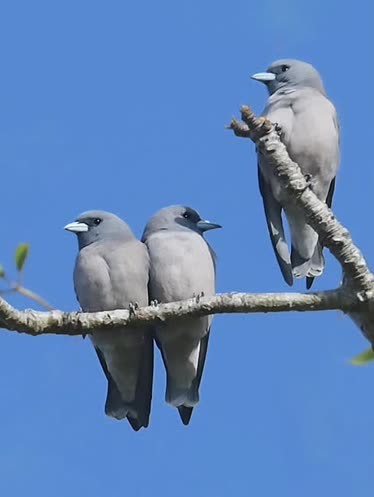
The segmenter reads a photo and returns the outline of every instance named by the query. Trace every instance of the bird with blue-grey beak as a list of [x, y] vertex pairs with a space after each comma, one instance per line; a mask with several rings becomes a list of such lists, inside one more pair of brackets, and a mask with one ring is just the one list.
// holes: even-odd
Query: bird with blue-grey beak
[[[215, 255], [203, 236], [206, 231], [222, 227], [219, 225], [202, 219], [196, 211], [189, 207], [176, 205], [161, 209], [147, 222], [142, 239], [148, 248], [150, 259], [150, 272], [149, 289], [150, 299], [162, 303], [184, 300], [202, 295], [209, 296], [215, 294]], [[205, 362], [212, 319], [211, 316], [185, 318], [156, 326], [154, 331], [156, 342], [161, 352], [166, 371], [167, 382], [165, 401], [177, 408], [183, 423], [188, 426], [194, 406], [199, 402], [199, 388]]]
[[[65, 229], [76, 234], [78, 238], [79, 252], [76, 260], [74, 272], [74, 288], [83, 312], [92, 312], [130, 308], [148, 305], [149, 256], [146, 246], [135, 237], [127, 224], [114, 214], [98, 210], [83, 213], [73, 222], [65, 226]], [[135, 431], [148, 426], [152, 393], [153, 369], [153, 340], [150, 329], [144, 328], [132, 328], [126, 327], [122, 329], [106, 330], [96, 330], [90, 336], [108, 383], [105, 414], [118, 420], [127, 418], [132, 427]]]
[[[279, 126], [281, 138], [286, 147], [291, 159], [299, 165], [308, 182], [310, 187], [317, 197], [331, 207], [339, 161], [339, 127], [335, 107], [327, 97], [320, 75], [312, 65], [298, 60], [284, 59], [272, 63], [266, 72], [254, 74], [251, 79], [265, 83], [270, 97], [262, 114]], [[258, 166], [259, 186], [263, 201], [267, 224], [273, 248], [285, 281], [291, 286], [293, 282], [293, 277], [299, 278], [306, 277], [307, 288], [311, 287], [314, 277], [321, 275], [325, 264], [317, 233], [306, 223], [303, 213], [284, 196], [278, 179], [264, 157], [258, 151]], [[291, 255], [287, 245], [282, 220], [282, 210], [284, 211], [289, 224], [291, 239]]]

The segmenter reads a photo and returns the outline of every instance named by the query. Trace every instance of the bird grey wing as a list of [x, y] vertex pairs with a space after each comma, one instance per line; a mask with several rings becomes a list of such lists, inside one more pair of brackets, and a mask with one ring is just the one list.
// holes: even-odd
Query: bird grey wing
[[214, 273], [216, 274], [216, 266], [217, 256], [215, 252], [209, 243], [205, 240], [207, 244], [210, 254], [211, 255], [214, 269]]
[[[312, 259], [312, 266], [324, 267], [323, 249], [322, 245], [319, 241], [316, 247]], [[329, 190], [327, 195], [326, 202], [327, 206], [331, 209], [335, 186], [336, 177], [334, 177], [330, 184]], [[312, 286], [315, 277], [306, 277], [306, 288], [309, 290]]]
[[142, 426], [147, 427], [149, 423], [152, 396], [153, 380], [154, 357], [153, 336], [152, 331], [150, 328], [146, 334], [145, 332], [145, 342], [139, 372], [136, 390], [136, 394], [134, 403], [136, 411], [138, 414], [138, 419], [128, 415], [128, 420], [135, 431], [138, 431]]
[[75, 278], [74, 276], [74, 291], [76, 299], [81, 308], [82, 308], [81, 301], [80, 303], [78, 292], [76, 283]]
[[326, 200], [326, 203], [329, 208], [331, 208], [332, 204], [333, 197], [335, 189], [335, 185], [336, 177], [334, 177], [331, 182], [330, 185]]
[[[179, 389], [174, 382], [175, 378], [174, 376], [175, 372], [168, 362], [164, 348], [159, 338], [155, 334], [155, 340], [161, 354], [167, 377], [167, 391], [166, 398], [170, 397], [170, 399], [180, 395], [186, 400], [178, 405], [174, 404], [178, 409], [182, 421], [186, 426], [189, 422], [193, 411], [193, 406], [189, 405], [185, 405], [185, 402], [197, 404], [199, 400], [199, 390], [206, 357], [209, 337], [209, 331], [199, 340], [199, 353], [195, 375], [188, 389], [183, 388]], [[182, 371], [185, 370], [185, 365], [181, 362]], [[171, 403], [169, 399], [167, 402]]]
[[157, 334], [155, 329], [154, 331], [154, 340], [161, 354], [162, 359], [165, 369], [166, 373], [166, 377], [168, 378], [170, 374], [169, 368], [168, 367], [168, 363], [166, 359], [165, 353], [163, 349], [162, 345], [160, 341], [157, 337]]
[[338, 136], [338, 144], [340, 147], [340, 126], [336, 110], [332, 103], [331, 101], [331, 103], [333, 107], [333, 120]]
[[[144, 343], [131, 353], [128, 349], [128, 353], [137, 354], [133, 357], [138, 363], [136, 370], [136, 383], [134, 386], [134, 395], [131, 400], [127, 399], [121, 393], [121, 384], [116, 382], [125, 381], [124, 372], [117, 369], [113, 370], [113, 375], [109, 369], [115, 367], [113, 364], [108, 366], [107, 359], [104, 353], [97, 344], [94, 347], [103, 370], [108, 382], [107, 397], [105, 405], [105, 413], [109, 416], [119, 420], [126, 418], [134, 430], [137, 431], [142, 427], [147, 427], [149, 423], [149, 419], [151, 404], [153, 376], [153, 339], [151, 333], [144, 332]], [[122, 365], [128, 368], [129, 364], [123, 356], [125, 349], [119, 345], [116, 351], [111, 353], [116, 355], [114, 361], [120, 361]]]
[[[200, 345], [200, 350], [198, 363], [197, 372], [196, 376], [192, 384], [191, 388], [195, 393], [198, 397], [198, 393], [201, 381], [205, 363], [207, 352], [209, 340], [210, 332], [210, 328], [208, 332], [201, 340]], [[179, 414], [184, 425], [188, 425], [190, 421], [194, 407], [180, 406], [178, 408]]]
[[281, 213], [282, 208], [281, 206], [274, 197], [269, 186], [268, 186], [258, 164], [258, 176], [260, 192], [262, 196], [266, 220], [271, 241], [280, 269], [285, 280], [288, 285], [292, 286], [293, 280], [290, 256], [287, 244], [285, 238]]
[[121, 395], [116, 385], [109, 372], [104, 356], [98, 347], [94, 346], [96, 353], [103, 370], [108, 382], [107, 395], [105, 406], [105, 414], [110, 415], [114, 412], [119, 412], [122, 406], [123, 402]]

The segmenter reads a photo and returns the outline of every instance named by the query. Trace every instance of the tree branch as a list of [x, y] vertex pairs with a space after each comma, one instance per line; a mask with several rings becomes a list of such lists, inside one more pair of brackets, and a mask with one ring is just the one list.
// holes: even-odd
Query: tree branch
[[95, 330], [122, 328], [128, 326], [134, 327], [154, 324], [175, 318], [181, 319], [186, 317], [228, 313], [260, 313], [294, 311], [311, 311], [334, 310], [350, 311], [359, 309], [367, 304], [362, 302], [357, 294], [350, 292], [344, 288], [335, 290], [311, 293], [280, 293], [256, 294], [240, 293], [220, 294], [210, 297], [195, 298], [183, 301], [139, 308], [135, 311], [123, 310], [106, 311], [93, 313], [85, 313], [77, 312], [67, 313], [59, 311], [41, 312], [31, 310], [19, 311], [0, 298], [0, 322], [4, 328], [32, 335], [50, 334], [77, 335], [87, 334]]
[[[361, 291], [373, 291], [374, 276], [370, 271], [364, 258], [359, 250], [354, 244], [348, 231], [335, 217], [333, 213], [324, 202], [320, 201], [310, 188], [298, 164], [291, 160], [274, 124], [262, 117], [257, 118], [249, 107], [242, 105], [241, 112], [244, 125], [233, 118], [229, 127], [239, 136], [246, 136], [255, 142], [261, 154], [265, 156], [267, 161], [273, 168], [282, 187], [282, 192], [289, 202], [294, 202], [304, 213], [306, 220], [319, 235], [322, 243], [335, 257], [340, 262], [348, 283]], [[245, 124], [247, 128], [247, 134], [243, 133]]]
[[[340, 263], [343, 270], [344, 284], [358, 292], [361, 299], [368, 301], [372, 299], [374, 292], [374, 276], [369, 269], [365, 260], [359, 249], [355, 246], [349, 232], [335, 217], [333, 213], [324, 202], [320, 201], [310, 188], [298, 165], [290, 159], [286, 147], [282, 142], [276, 125], [263, 117], [257, 118], [248, 106], [241, 106], [242, 123], [233, 118], [229, 126], [237, 136], [250, 138], [256, 145], [261, 154], [265, 156], [267, 161], [273, 168], [283, 189], [283, 193], [288, 200], [295, 203], [305, 215], [306, 220], [315, 230], [319, 234], [322, 245], [328, 248]], [[351, 317], [370, 341], [374, 344], [374, 317], [369, 313], [353, 313]]]
[[324, 292], [308, 293], [256, 294], [238, 293], [224, 294], [142, 308], [137, 310], [118, 310], [89, 313], [52, 311], [48, 312], [39, 312], [32, 310], [18, 311], [0, 297], [0, 323], [4, 328], [33, 335], [52, 334], [82, 335], [98, 330], [150, 325], [172, 319], [182, 319], [188, 317], [227, 313], [264, 313], [271, 312], [339, 310], [349, 313], [370, 340], [374, 340], [374, 276], [370, 271], [363, 256], [353, 242], [347, 229], [340, 224], [325, 203], [320, 201], [311, 190], [298, 165], [291, 160], [281, 140], [276, 126], [263, 117], [257, 118], [248, 107], [241, 107], [243, 123], [233, 119], [229, 127], [238, 136], [250, 138], [274, 169], [283, 188], [284, 195], [304, 212], [306, 220], [319, 234], [322, 244], [328, 248], [341, 264], [344, 274], [344, 285], [338, 289]]

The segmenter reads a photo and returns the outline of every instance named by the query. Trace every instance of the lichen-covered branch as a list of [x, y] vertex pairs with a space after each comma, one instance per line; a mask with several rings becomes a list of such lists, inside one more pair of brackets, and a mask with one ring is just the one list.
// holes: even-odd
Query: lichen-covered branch
[[235, 313], [261, 313], [295, 311], [341, 310], [346, 312], [359, 309], [364, 305], [357, 294], [343, 289], [311, 293], [278, 293], [259, 294], [239, 293], [219, 294], [209, 297], [196, 298], [183, 301], [140, 308], [135, 311], [119, 310], [91, 313], [73, 312], [69, 313], [60, 311], [42, 312], [31, 310], [18, 311], [0, 297], [0, 324], [3, 328], [33, 335], [51, 334], [72, 335], [83, 335], [99, 329], [110, 329], [129, 326], [142, 326], [173, 319], [182, 319], [188, 316], [202, 316], [212, 314]]
[[347, 282], [359, 291], [373, 290], [374, 276], [369, 269], [363, 256], [359, 250], [354, 244], [348, 231], [335, 217], [333, 213], [324, 202], [320, 201], [310, 188], [298, 165], [290, 159], [286, 147], [281, 141], [279, 134], [274, 124], [262, 117], [258, 118], [248, 106], [242, 106], [241, 111], [243, 123], [233, 119], [230, 126], [236, 135], [249, 138], [255, 142], [260, 152], [264, 155], [278, 177], [283, 189], [283, 194], [288, 197], [289, 201], [294, 203], [303, 210], [306, 220], [315, 230], [319, 234], [322, 244], [327, 247], [340, 263], [346, 277]]
[[258, 294], [240, 293], [223, 294], [148, 307], [135, 310], [118, 310], [89, 313], [74, 312], [68, 313], [55, 310], [48, 312], [39, 312], [32, 310], [19, 311], [10, 305], [0, 297], [0, 326], [6, 329], [36, 335], [49, 334], [84, 335], [96, 330], [141, 326], [145, 326], [173, 319], [183, 319], [190, 316], [198, 316], [228, 313], [260, 313], [294, 311], [311, 311], [340, 310], [350, 314], [372, 343], [374, 342], [374, 295], [374, 276], [370, 271], [362, 254], [354, 244], [347, 229], [338, 222], [329, 208], [317, 198], [310, 188], [298, 165], [291, 160], [284, 145], [281, 141], [276, 126], [263, 117], [257, 118], [248, 107], [242, 107], [242, 122], [233, 119], [230, 126], [237, 136], [250, 138], [273, 167], [282, 185], [284, 192], [305, 214], [306, 220], [319, 234], [322, 244], [327, 247], [340, 263], [344, 273], [344, 283], [341, 288], [325, 292], [307, 293]]
[[[295, 203], [304, 212], [306, 220], [315, 230], [319, 234], [321, 242], [335, 257], [340, 262], [344, 275], [344, 284], [357, 292], [362, 300], [371, 300], [374, 292], [374, 276], [369, 269], [363, 255], [353, 242], [349, 232], [335, 217], [333, 213], [324, 202], [320, 201], [310, 188], [300, 169], [299, 165], [292, 161], [285, 146], [281, 141], [276, 125], [263, 117], [257, 117], [248, 106], [242, 106], [241, 111], [242, 123], [233, 118], [229, 127], [237, 136], [249, 138], [255, 143], [261, 153], [265, 156], [267, 161], [273, 168], [282, 186], [284, 196], [288, 195], [288, 200]], [[351, 313], [352, 318], [370, 341], [374, 344], [374, 318], [372, 312]]]

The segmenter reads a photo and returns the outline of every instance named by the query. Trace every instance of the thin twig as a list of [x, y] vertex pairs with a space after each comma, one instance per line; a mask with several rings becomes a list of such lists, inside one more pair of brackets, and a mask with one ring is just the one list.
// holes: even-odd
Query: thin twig
[[12, 281], [4, 275], [3, 278], [9, 285], [9, 287], [0, 290], [0, 295], [2, 295], [14, 293], [18, 293], [38, 303], [42, 307], [47, 310], [51, 311], [56, 309], [48, 303], [48, 302], [35, 292], [30, 290], [16, 282]]
[[40, 296], [34, 292], [26, 288], [21, 285], [17, 285], [15, 289], [13, 290], [15, 291], [22, 295], [27, 297], [32, 300], [36, 302], [42, 307], [50, 311], [54, 310], [54, 307], [50, 305], [47, 301]]

